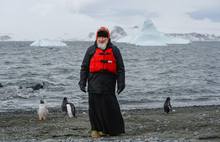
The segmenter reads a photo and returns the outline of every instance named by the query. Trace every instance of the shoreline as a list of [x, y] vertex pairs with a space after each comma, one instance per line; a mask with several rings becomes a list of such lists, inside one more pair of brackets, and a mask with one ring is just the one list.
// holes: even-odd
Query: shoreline
[[[209, 106], [197, 106], [175, 107], [175, 112], [168, 114], [163, 113], [163, 108], [142, 109], [126, 110], [122, 110], [122, 114], [125, 122], [125, 134], [113, 137], [105, 137], [96, 140], [101, 141], [149, 141], [161, 141], [166, 140], [173, 141], [177, 140], [182, 141], [220, 141], [220, 105], [211, 105]], [[0, 112], [0, 141], [48, 141], [67, 141], [65, 140], [74, 141], [94, 141], [89, 136], [90, 125], [87, 110], [77, 110], [77, 118], [68, 118], [59, 110], [49, 108], [49, 115], [47, 121], [38, 121], [36, 110], [28, 111], [23, 110], [11, 112]]]
[[[14, 114], [24, 114], [37, 113], [38, 108], [30, 108], [28, 109], [10, 109], [0, 110], [0, 116], [4, 114], [9, 114], [13, 113]], [[218, 104], [216, 105], [200, 105], [184, 106], [178, 106], [176, 107], [172, 106], [174, 110], [184, 108], [184, 109], [188, 108], [205, 107], [203, 108], [210, 107], [220, 107], [220, 105]], [[127, 112], [131, 111], [146, 110], [144, 111], [151, 110], [163, 110], [163, 108], [161, 107], [156, 107], [154, 108], [139, 108], [123, 109], [121, 107], [121, 112]], [[62, 113], [61, 111], [61, 107], [47, 107], [50, 113]], [[81, 113], [85, 112], [89, 112], [87, 111], [89, 110], [83, 107], [77, 107], [76, 105], [76, 108], [77, 112]]]

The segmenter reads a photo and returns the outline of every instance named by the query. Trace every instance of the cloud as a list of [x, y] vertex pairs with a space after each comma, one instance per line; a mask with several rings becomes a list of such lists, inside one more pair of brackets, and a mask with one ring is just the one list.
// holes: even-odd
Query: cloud
[[[219, 28], [219, 23], [213, 12], [208, 12], [204, 9], [213, 9], [213, 7], [220, 7], [220, 0], [183, 0], [185, 1], [177, 0], [171, 0], [167, 1], [161, 0], [139, 0], [135, 1], [131, 0], [123, 0], [119, 1], [113, 0], [110, 2], [106, 0], [97, 1], [88, 5], [81, 10], [82, 13], [86, 15], [100, 19], [106, 20], [123, 25], [123, 26], [141, 24], [146, 19], [152, 19], [155, 24], [156, 24], [157, 28], [163, 32], [198, 32], [215, 33], [220, 34], [216, 31], [220, 32]], [[196, 18], [189, 14], [197, 11], [200, 11], [204, 13], [202, 18], [198, 16]], [[212, 22], [215, 20], [216, 23]]]
[[208, 19], [214, 22], [220, 22], [220, 7], [216, 7], [218, 8], [214, 8], [208, 9], [200, 10], [189, 13], [189, 14], [192, 18], [200, 20], [207, 19]]
[[0, 1], [0, 16], [1, 20], [0, 29], [0, 33], [12, 33], [22, 39], [27, 39], [50, 38], [56, 38], [60, 37], [67, 38], [74, 38], [77, 36], [84, 36], [90, 31], [95, 29], [96, 23], [100, 20], [96, 20], [86, 15], [79, 13], [80, 8], [87, 4], [87, 0], [74, 0], [76, 1], [68, 0], [63, 1], [57, 0], [22, 0], [22, 4], [19, 0], [10, 0], [6, 1]]
[[85, 0], [0, 0], [0, 17], [1, 21], [0, 28], [0, 33], [12, 33], [21, 38], [29, 39], [44, 38], [48, 37], [53, 38], [59, 37], [68, 38], [73, 38], [79, 36], [87, 36], [87, 32], [94, 31], [100, 26], [103, 25], [111, 27], [115, 25], [128, 26], [141, 25], [145, 19], [152, 19], [158, 29], [163, 32], [198, 32], [215, 33], [220, 34], [220, 27], [219, 14], [220, 0], [171, 0], [167, 1], [163, 0], [136, 0], [138, 1], [130, 0]]

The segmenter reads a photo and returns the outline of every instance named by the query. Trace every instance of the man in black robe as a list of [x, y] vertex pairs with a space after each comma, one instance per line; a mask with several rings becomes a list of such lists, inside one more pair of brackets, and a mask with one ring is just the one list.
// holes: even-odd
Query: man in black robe
[[117, 94], [119, 94], [124, 90], [125, 86], [125, 70], [123, 60], [120, 51], [116, 46], [111, 43], [109, 30], [105, 27], [101, 27], [96, 34], [96, 40], [94, 44], [88, 48], [85, 55], [81, 66], [80, 75], [80, 79], [79, 84], [81, 91], [86, 92], [86, 86], [88, 81], [88, 86], [87, 90], [89, 95], [89, 116], [91, 127], [91, 136], [95, 138], [98, 137], [108, 135], [118, 135], [125, 132], [124, 127], [124, 121], [121, 112], [119, 104], [115, 94], [116, 83], [117, 81]]

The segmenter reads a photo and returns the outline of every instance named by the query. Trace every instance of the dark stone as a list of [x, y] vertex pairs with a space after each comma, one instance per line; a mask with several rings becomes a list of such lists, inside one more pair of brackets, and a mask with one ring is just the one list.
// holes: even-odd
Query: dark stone
[[43, 85], [39, 83], [35, 85], [28, 87], [25, 88], [32, 88], [34, 90], [32, 91], [43, 89], [44, 87], [44, 83], [43, 81]]

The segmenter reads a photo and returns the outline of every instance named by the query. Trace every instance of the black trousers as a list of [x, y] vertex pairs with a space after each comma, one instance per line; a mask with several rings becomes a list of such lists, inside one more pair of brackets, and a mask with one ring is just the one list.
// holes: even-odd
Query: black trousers
[[108, 134], [113, 135], [118, 135], [125, 132], [124, 123], [117, 98], [116, 98], [115, 94], [101, 94], [89, 93], [89, 117], [91, 126], [91, 130], [94, 130], [101, 131]]

